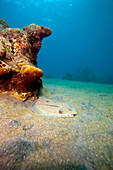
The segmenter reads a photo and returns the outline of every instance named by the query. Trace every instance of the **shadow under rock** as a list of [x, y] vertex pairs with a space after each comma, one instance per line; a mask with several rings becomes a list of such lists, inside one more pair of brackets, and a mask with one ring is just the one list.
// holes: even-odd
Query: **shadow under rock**
[[35, 149], [35, 144], [34, 142], [27, 139], [28, 138], [20, 137], [14, 137], [4, 142], [4, 143], [0, 148], [0, 170], [14, 170], [21, 169], [22, 161], [24, 161], [27, 156], [31, 155], [31, 153], [35, 152], [36, 148]]
[[58, 163], [48, 163], [50, 162], [44, 163], [38, 163], [35, 162], [31, 164], [24, 169], [27, 170], [87, 170], [87, 168], [83, 165], [78, 165], [74, 163], [70, 162], [64, 163], [66, 162]]
[[[70, 161], [66, 162], [62, 162], [60, 163], [54, 160], [54, 162], [49, 162], [43, 159], [41, 163], [38, 159], [34, 160], [35, 157], [34, 156], [36, 150], [38, 149], [36, 144], [35, 142], [28, 139], [24, 137], [14, 137], [4, 142], [5, 143], [1, 146], [0, 151], [0, 170], [87, 170], [87, 168], [83, 165], [77, 164]], [[26, 159], [27, 158], [29, 159]]]

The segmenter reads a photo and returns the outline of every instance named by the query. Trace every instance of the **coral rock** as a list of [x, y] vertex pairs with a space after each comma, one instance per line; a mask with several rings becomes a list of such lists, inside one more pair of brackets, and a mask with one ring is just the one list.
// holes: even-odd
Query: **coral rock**
[[5, 48], [4, 48], [2, 43], [0, 41], [0, 59], [2, 59], [5, 54], [6, 50], [5, 52]]
[[9, 26], [1, 17], [0, 20], [0, 31], [2, 31], [4, 29], [9, 27]]
[[0, 91], [3, 92], [9, 92], [15, 96], [17, 98], [22, 99], [20, 100], [25, 100], [31, 96], [34, 95], [38, 95], [40, 87], [42, 86], [42, 80], [43, 72], [41, 69], [37, 68], [37, 54], [41, 47], [42, 39], [47, 36], [51, 35], [51, 30], [47, 28], [42, 26], [38, 26], [34, 24], [29, 25], [31, 26], [24, 27], [24, 29], [19, 29], [7, 28], [5, 29], [0, 32]]

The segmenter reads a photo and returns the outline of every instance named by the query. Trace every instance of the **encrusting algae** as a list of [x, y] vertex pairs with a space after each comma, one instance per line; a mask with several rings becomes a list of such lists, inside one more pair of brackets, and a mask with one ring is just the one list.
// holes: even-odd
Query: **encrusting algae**
[[[40, 87], [42, 86], [42, 80], [43, 72], [41, 69], [37, 68], [37, 54], [39, 51], [41, 47], [42, 39], [47, 36], [51, 35], [51, 30], [48, 28], [42, 26], [38, 26], [34, 24], [29, 25], [31, 26], [27, 26], [22, 29], [8, 28], [3, 27], [1, 28], [6, 28], [1, 30], [0, 31], [0, 92], [8, 92], [17, 98], [18, 98], [24, 101], [25, 100], [31, 96], [38, 95]], [[1, 18], [0, 24], [5, 22], [6, 21], [2, 22]], [[8, 27], [7, 23], [6, 23], [6, 27]], [[25, 94], [27, 95], [22, 95]]]

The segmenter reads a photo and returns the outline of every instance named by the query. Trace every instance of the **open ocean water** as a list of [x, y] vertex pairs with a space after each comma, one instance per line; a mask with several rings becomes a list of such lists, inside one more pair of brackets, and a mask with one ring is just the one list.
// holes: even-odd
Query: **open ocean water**
[[0, 0], [0, 16], [8, 23], [10, 27], [15, 28], [22, 28], [31, 24], [34, 23], [38, 25], [42, 25], [51, 29], [52, 31], [52, 35], [44, 39], [42, 43], [42, 47], [38, 55], [38, 67], [44, 71], [44, 77], [47, 78], [51, 77], [54, 78], [71, 78], [78, 81], [97, 82], [104, 83], [113, 84], [113, 20], [113, 0], [14, 0]]
[[[85, 166], [77, 168], [80, 169], [96, 169], [109, 170], [113, 169], [113, 0], [14, 0], [0, 0], [0, 16], [8, 23], [11, 28], [22, 28], [32, 23], [45, 26], [52, 30], [52, 35], [49, 37], [43, 40], [41, 49], [38, 55], [38, 67], [42, 69], [44, 73], [42, 95], [46, 98], [57, 103], [66, 104], [70, 107], [76, 109], [77, 115], [73, 118], [62, 118], [53, 120], [48, 114], [48, 118], [44, 118], [46, 131], [49, 137], [48, 125], [52, 134], [52, 128], [56, 131], [54, 133], [58, 130], [59, 134], [58, 138], [67, 148], [69, 145], [69, 151], [65, 149], [67, 155], [73, 151], [71, 161], [71, 157], [69, 154], [69, 161], [75, 162], [79, 162]], [[52, 151], [58, 154], [58, 150], [53, 146]], [[68, 169], [77, 169], [75, 166], [68, 166]], [[55, 143], [56, 147], [57, 139], [52, 139]], [[47, 155], [51, 156], [52, 153], [48, 151]], [[53, 155], [55, 160], [59, 161], [59, 159]], [[62, 157], [65, 158], [65, 151]], [[52, 123], [57, 128], [53, 128]], [[68, 133], [67, 137], [64, 136]]]

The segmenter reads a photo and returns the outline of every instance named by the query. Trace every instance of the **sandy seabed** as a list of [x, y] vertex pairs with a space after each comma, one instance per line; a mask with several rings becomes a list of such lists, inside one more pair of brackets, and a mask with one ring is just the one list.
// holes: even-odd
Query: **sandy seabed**
[[[112, 153], [113, 147], [113, 85], [109, 85], [92, 83], [77, 82], [73, 81], [53, 79], [43, 79], [43, 85], [42, 94], [36, 102], [30, 100], [26, 102], [22, 102], [7, 96], [0, 95], [0, 109], [1, 121], [0, 152], [0, 167], [3, 169], [7, 168], [11, 169], [19, 169], [20, 167], [24, 169], [94, 169], [101, 169], [105, 170], [109, 169], [113, 169], [113, 151]], [[20, 149], [24, 150], [24, 153], [18, 152], [19, 148]], [[17, 152], [12, 148], [16, 146]], [[72, 116], [66, 116], [69, 115], [73, 115], [73, 113], [77, 113]], [[7, 157], [5, 152], [7, 149]], [[25, 145], [21, 145], [22, 142]], [[27, 149], [30, 152], [26, 152]], [[11, 150], [14, 150], [12, 153]]]

